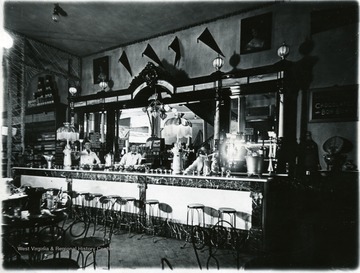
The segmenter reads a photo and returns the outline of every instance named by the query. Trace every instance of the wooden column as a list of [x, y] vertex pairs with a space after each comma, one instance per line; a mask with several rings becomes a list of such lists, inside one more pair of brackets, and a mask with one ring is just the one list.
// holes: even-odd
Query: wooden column
[[107, 126], [106, 135], [106, 152], [113, 151], [111, 152], [115, 153], [115, 139], [114, 139], [117, 133], [115, 131], [117, 120], [115, 117], [115, 111], [111, 109], [110, 108], [107, 112], [106, 119]]

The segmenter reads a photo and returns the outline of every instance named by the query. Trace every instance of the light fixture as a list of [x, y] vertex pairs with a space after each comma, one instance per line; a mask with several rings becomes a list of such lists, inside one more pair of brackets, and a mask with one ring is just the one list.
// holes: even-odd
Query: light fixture
[[71, 95], [69, 99], [71, 119], [71, 124], [74, 125], [74, 103], [73, 98], [77, 92], [77, 88], [74, 85], [76, 84], [72, 84], [69, 88], [69, 91], [70, 95]]
[[101, 86], [102, 91], [106, 91], [104, 90], [106, 89], [108, 85], [107, 82], [106, 83], [103, 79], [99, 84], [100, 88]]
[[77, 91], [76, 87], [72, 86], [70, 87], [69, 88], [69, 92], [73, 97], [77, 92]]
[[63, 152], [64, 154], [64, 161], [63, 165], [65, 170], [71, 169], [71, 152], [72, 152], [71, 148], [69, 144], [70, 140], [72, 142], [79, 140], [79, 133], [76, 129], [73, 124], [71, 124], [68, 122], [64, 122], [63, 126], [57, 129], [56, 135], [57, 139], [63, 141], [67, 141], [67, 143]]
[[62, 16], [66, 17], [67, 15], [67, 13], [58, 5], [60, 4], [54, 4], [53, 14], [52, 15], [52, 19], [54, 22], [58, 22], [60, 20], [60, 16]]
[[285, 42], [278, 48], [277, 53], [278, 55], [283, 61], [285, 58], [289, 53], [289, 46], [285, 44]]
[[150, 115], [152, 115], [155, 119], [157, 116], [161, 116], [159, 117], [164, 120], [167, 116], [166, 112], [167, 112], [173, 109], [169, 106], [170, 105], [164, 104], [158, 99], [161, 99], [161, 95], [158, 95], [155, 90], [155, 93], [152, 97], [151, 95], [151, 100], [148, 106], [143, 108], [143, 112], [147, 112], [149, 116]]
[[217, 57], [213, 60], [213, 67], [214, 67], [216, 71], [220, 71], [220, 70], [222, 67], [224, 63], [224, 60], [219, 56]]
[[106, 75], [102, 72], [101, 71], [98, 77], [99, 82], [100, 80], [99, 85], [100, 86], [102, 90], [100, 91], [105, 91], [106, 87], [107, 89], [108, 83], [106, 81]]
[[1, 43], [2, 47], [6, 48], [7, 49], [11, 48], [13, 45], [13, 39], [9, 33], [7, 31], [3, 30], [1, 32]]
[[143, 108], [143, 112], [147, 112], [148, 114], [153, 116], [155, 119], [157, 116], [161, 116], [159, 117], [164, 120], [167, 116], [166, 112], [170, 111], [171, 109], [172, 108], [168, 105], [165, 105], [158, 100], [152, 100], [148, 106]]

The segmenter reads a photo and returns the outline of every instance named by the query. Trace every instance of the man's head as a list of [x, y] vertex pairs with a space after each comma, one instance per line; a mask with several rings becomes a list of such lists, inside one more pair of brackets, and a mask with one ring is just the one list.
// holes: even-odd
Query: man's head
[[135, 153], [136, 151], [137, 153], [137, 146], [133, 144], [132, 146], [131, 144], [130, 151]]
[[86, 150], [90, 150], [91, 148], [91, 143], [89, 141], [85, 141], [87, 142], [84, 142], [84, 149]]

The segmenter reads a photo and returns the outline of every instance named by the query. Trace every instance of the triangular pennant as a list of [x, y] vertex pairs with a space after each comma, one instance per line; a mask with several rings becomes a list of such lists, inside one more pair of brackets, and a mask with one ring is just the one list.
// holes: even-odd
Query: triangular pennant
[[145, 55], [151, 59], [162, 67], [163, 67], [163, 64], [162, 63], [151, 46], [149, 43], [146, 48], [142, 54], [142, 56]]
[[209, 28], [206, 28], [201, 35], [197, 38], [197, 42], [201, 41], [211, 48], [219, 54], [224, 57], [225, 57], [224, 55], [218, 46], [216, 42], [208, 29]]
[[168, 48], [174, 49], [172, 50], [176, 53], [175, 57], [174, 66], [176, 66], [176, 65], [179, 61], [181, 57], [180, 46], [179, 41], [177, 35], [171, 44], [170, 44]]
[[132, 77], [132, 73], [128, 58], [127, 57], [126, 53], [124, 50], [123, 52], [120, 58], [119, 57], [119, 62], [121, 62], [130, 74]]

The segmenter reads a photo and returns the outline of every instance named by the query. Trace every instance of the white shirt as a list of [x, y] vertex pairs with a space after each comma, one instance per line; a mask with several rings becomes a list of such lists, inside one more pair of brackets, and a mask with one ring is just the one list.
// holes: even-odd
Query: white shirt
[[130, 152], [126, 154], [121, 158], [120, 165], [126, 166], [130, 166], [139, 165], [141, 162], [142, 158], [140, 154], [138, 153], [134, 153]]
[[82, 151], [80, 159], [80, 165], [84, 165], [86, 164], [90, 165], [97, 164], [101, 163], [100, 159], [98, 157], [95, 152], [92, 151], [91, 150], [89, 154], [86, 150], [84, 151]]

